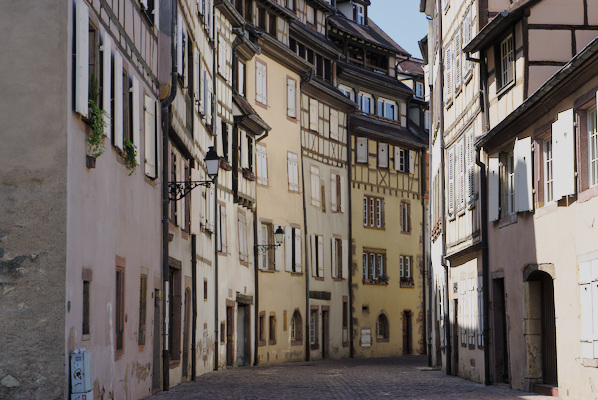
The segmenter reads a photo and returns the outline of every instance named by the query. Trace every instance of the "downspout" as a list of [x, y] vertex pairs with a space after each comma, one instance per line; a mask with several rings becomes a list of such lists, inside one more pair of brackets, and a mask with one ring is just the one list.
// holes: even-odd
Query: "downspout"
[[427, 331], [426, 316], [427, 311], [426, 306], [427, 306], [426, 297], [426, 270], [427, 272], [426, 264], [426, 244], [427, 240], [426, 235], [427, 230], [426, 223], [426, 210], [425, 203], [426, 179], [425, 171], [426, 173], [425, 160], [426, 151], [425, 148], [420, 151], [421, 157], [420, 155], [421, 196], [422, 216], [422, 268], [423, 272], [422, 283], [422, 288], [423, 292], [422, 295], [423, 319], [423, 325], [422, 338], [423, 350], [428, 356], [430, 358], [429, 352], [426, 346]]
[[169, 391], [169, 367], [170, 359], [168, 330], [169, 322], [169, 233], [169, 217], [168, 213], [169, 203], [169, 154], [168, 143], [170, 120], [169, 108], [175, 98], [177, 91], [177, 62], [175, 42], [177, 15], [177, 1], [173, 0], [171, 4], [171, 63], [172, 67], [170, 92], [167, 98], [161, 102], [162, 136], [162, 271], [163, 293], [163, 345], [162, 360], [163, 378], [162, 382], [164, 391]]
[[[304, 252], [305, 257], [304, 261], [305, 269], [305, 295], [306, 307], [305, 330], [305, 335], [306, 339], [305, 344], [305, 361], [310, 361], [311, 357], [310, 350], [310, 303], [309, 298], [310, 280], [310, 272], [312, 267], [309, 262], [308, 251]], [[305, 247], [307, 251], [309, 241], [306, 206], [306, 199], [305, 190], [302, 190], [303, 204], [304, 230], [304, 237]], [[305, 188], [305, 174], [302, 161], [301, 170], [302, 187]], [[313, 249], [309, 250], [313, 252]]]
[[192, 268], [192, 315], [192, 359], [191, 374], [192, 372], [191, 380], [195, 382], [196, 376], [196, 344], [197, 312], [197, 270], [197, 238], [195, 234], [192, 234], [191, 237], [192, 252], [191, 256]]
[[257, 326], [259, 319], [259, 287], [258, 283], [259, 275], [259, 255], [258, 248], [255, 242], [255, 238], [257, 238], [258, 223], [257, 212], [257, 189], [256, 191], [256, 201], [254, 207], [253, 216], [254, 214], [253, 223], [253, 230], [254, 244], [253, 248], [254, 264], [255, 297], [254, 314], [254, 354], [253, 365], [256, 366], [258, 365], [258, 340], [259, 342]]
[[345, 250], [349, 252], [348, 280], [349, 290], [348, 313], [349, 325], [350, 358], [355, 358], [355, 352], [353, 332], [353, 276], [352, 272], [353, 258], [352, 213], [351, 183], [352, 181], [352, 168], [351, 127], [350, 118], [353, 112], [352, 113], [347, 115], [347, 150], [348, 180], [349, 184], [347, 184], [348, 208], [348, 213], [349, 219], [348, 223], [349, 233], [349, 241], [348, 239], [349, 248]]
[[[214, 184], [213, 206], [214, 212], [214, 238], [213, 242], [214, 250], [214, 293], [215, 291], [214, 320], [214, 371], [218, 371], [219, 355], [219, 338], [218, 334], [219, 330], [219, 283], [218, 279], [219, 275], [218, 252], [217, 242], [218, 232], [218, 224], [215, 219], [218, 218], [218, 177], [216, 177]], [[210, 100], [212, 116], [211, 132], [214, 142], [214, 151], [218, 150], [216, 135], [216, 119], [217, 115], [216, 104], [217, 78], [216, 80], [217, 70], [216, 60], [218, 59], [218, 44], [216, 43], [214, 47], [214, 53], [212, 59], [213, 64], [212, 75], [212, 79], [213, 83], [212, 88], [213, 92]], [[215, 10], [212, 3], [210, 26], [211, 30], [215, 36]], [[215, 40], [213, 37], [209, 39]]]

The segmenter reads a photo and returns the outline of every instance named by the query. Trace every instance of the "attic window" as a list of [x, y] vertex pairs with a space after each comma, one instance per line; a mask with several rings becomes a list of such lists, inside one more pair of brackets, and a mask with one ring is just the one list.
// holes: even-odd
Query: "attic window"
[[354, 21], [361, 25], [365, 25], [365, 11], [364, 6], [356, 4], [354, 6]]

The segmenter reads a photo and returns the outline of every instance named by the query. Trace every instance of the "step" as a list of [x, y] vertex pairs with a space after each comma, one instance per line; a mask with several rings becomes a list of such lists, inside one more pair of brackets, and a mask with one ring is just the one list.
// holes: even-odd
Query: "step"
[[555, 384], [534, 384], [534, 388], [533, 389], [534, 393], [540, 394], [542, 395], [549, 396], [558, 397], [558, 386]]

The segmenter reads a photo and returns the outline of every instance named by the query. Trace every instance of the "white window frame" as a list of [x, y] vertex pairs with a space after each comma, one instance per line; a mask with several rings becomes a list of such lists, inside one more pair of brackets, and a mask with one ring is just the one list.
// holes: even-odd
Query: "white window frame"
[[[377, 102], [378, 109], [377, 116], [396, 121], [398, 118], [398, 107], [396, 102], [382, 98], [379, 98]], [[387, 112], [387, 106], [393, 106], [392, 116]]]
[[318, 167], [314, 165], [310, 166], [311, 188], [311, 204], [316, 207], [321, 207], [321, 199], [320, 176], [320, 171]]
[[552, 139], [551, 137], [542, 142], [543, 152], [543, 156], [544, 194], [544, 198], [545, 204], [554, 200], [554, 185], [553, 162]]
[[424, 89], [424, 84], [421, 82], [415, 82], [415, 96], [419, 98], [424, 98], [425, 94]]
[[589, 188], [598, 185], [598, 112], [596, 106], [588, 111], [587, 116], [588, 153], [588, 163], [589, 171], [588, 178]]
[[355, 101], [355, 91], [351, 88], [347, 86], [343, 85], [339, 85], [338, 88], [338, 90], [342, 93], [348, 98], [353, 101]]
[[361, 25], [364, 25], [365, 21], [365, 10], [363, 6], [358, 4], [354, 4], [355, 10], [355, 22], [356, 22]]
[[256, 67], [256, 84], [255, 82], [256, 90], [256, 101], [262, 104], [267, 105], [267, 65], [260, 60], [256, 59], [255, 65]]
[[498, 69], [500, 74], [500, 85], [499, 90], [505, 87], [511, 83], [514, 79], [514, 67], [515, 69], [514, 60], [514, 45], [513, 34], [509, 34], [507, 37], [500, 42], [500, 56], [499, 60], [500, 64], [500, 68]]
[[255, 148], [256, 154], [256, 167], [257, 183], [263, 185], [268, 185], [267, 157], [267, 149], [264, 145], [256, 144]]
[[[362, 92], [358, 94], [358, 102], [359, 110], [366, 114], [373, 114], [373, 106], [374, 104], [372, 95], [368, 93]], [[367, 103], [368, 107], [367, 111], [365, 110], [364, 109], [365, 101], [367, 98]]]
[[287, 78], [287, 116], [293, 118], [297, 118], [297, 93], [296, 89], [297, 85], [297, 81], [292, 78]]
[[288, 185], [289, 191], [299, 192], [299, 182], [298, 159], [298, 154], [291, 152], [287, 152], [288, 176]]

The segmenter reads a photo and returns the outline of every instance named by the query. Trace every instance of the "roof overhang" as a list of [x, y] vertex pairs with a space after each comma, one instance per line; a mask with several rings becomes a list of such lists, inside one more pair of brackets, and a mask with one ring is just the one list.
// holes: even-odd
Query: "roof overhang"
[[260, 117], [247, 100], [235, 92], [233, 95], [233, 114], [235, 122], [242, 126], [249, 133], [255, 136], [259, 135], [264, 132], [270, 131], [271, 127]]
[[404, 146], [410, 148], [427, 148], [427, 140], [409, 129], [400, 125], [396, 122], [383, 119], [372, 115], [360, 113], [355, 113], [351, 115], [351, 133], [354, 134], [369, 137], [373, 139], [381, 139], [390, 143]]
[[218, 9], [226, 19], [230, 22], [233, 27], [241, 27], [245, 24], [245, 20], [241, 15], [234, 7], [230, 1], [226, 0], [215, 0], [214, 7]]

